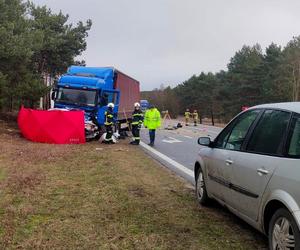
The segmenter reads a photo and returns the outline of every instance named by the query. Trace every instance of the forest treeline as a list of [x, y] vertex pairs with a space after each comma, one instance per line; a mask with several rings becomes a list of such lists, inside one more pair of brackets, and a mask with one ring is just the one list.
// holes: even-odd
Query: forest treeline
[[[19, 108], [20, 104], [33, 107], [37, 104], [41, 96], [49, 94], [50, 87], [45, 85], [45, 78], [50, 77], [55, 78], [65, 72], [68, 66], [74, 64], [84, 64], [84, 62], [76, 62], [75, 58], [87, 48], [86, 39], [92, 24], [91, 20], [81, 21], [74, 25], [69, 22], [69, 16], [60, 12], [55, 14], [46, 6], [37, 6], [32, 3], [19, 0], [0, 0], [0, 111], [11, 111]], [[300, 97], [300, 36], [294, 38], [283, 47], [272, 43], [264, 51], [259, 44], [252, 46], [243, 46], [241, 50], [237, 51], [230, 60], [226, 69], [216, 73], [204, 72], [192, 76], [185, 81], [173, 87], [165, 87], [142, 93], [142, 97], [154, 104], [161, 110], [168, 110], [174, 116], [182, 114], [186, 108], [197, 109], [202, 117], [213, 117], [222, 121], [226, 122], [241, 110], [242, 106], [251, 106], [262, 103], [289, 101], [299, 101]]]
[[61, 12], [55, 13], [45, 6], [37, 6], [30, 2], [26, 2], [21, 0], [0, 0], [0, 111], [11, 111], [19, 108], [20, 104], [33, 107], [35, 106], [41, 97], [49, 93], [50, 87], [45, 85], [45, 80], [48, 76], [54, 78], [65, 72], [68, 66], [75, 63], [80, 64], [85, 62], [75, 62], [76, 56], [80, 55], [86, 48], [86, 38], [92, 24], [90, 19], [85, 22], [80, 22], [74, 25], [68, 21], [69, 16]]
[[142, 93], [142, 97], [154, 104], [161, 110], [168, 110], [174, 116], [184, 113], [186, 107], [192, 110], [197, 109], [202, 117], [213, 118], [225, 123], [242, 110], [243, 106], [251, 106], [264, 103], [292, 101], [299, 101], [300, 97], [300, 36], [294, 38], [284, 47], [272, 43], [263, 51], [259, 44], [252, 46], [243, 46], [230, 60], [226, 69], [216, 73], [206, 73], [202, 72], [198, 75], [193, 75], [187, 80], [173, 88], [169, 87], [163, 87]]

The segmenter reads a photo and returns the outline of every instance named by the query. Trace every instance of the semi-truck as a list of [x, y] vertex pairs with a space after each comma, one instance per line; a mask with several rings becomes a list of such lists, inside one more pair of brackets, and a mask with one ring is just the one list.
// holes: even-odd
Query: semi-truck
[[52, 97], [54, 100], [54, 108], [73, 110], [79, 109], [85, 111], [86, 136], [89, 138], [94, 137], [100, 133], [100, 128], [104, 125], [105, 119], [105, 112], [107, 109], [107, 104], [111, 102], [115, 105], [114, 110], [115, 120], [120, 127], [131, 120], [134, 103], [140, 101], [140, 85], [138, 81], [131, 77], [112, 67], [98, 67], [70, 66], [66, 74], [61, 76], [53, 93]]

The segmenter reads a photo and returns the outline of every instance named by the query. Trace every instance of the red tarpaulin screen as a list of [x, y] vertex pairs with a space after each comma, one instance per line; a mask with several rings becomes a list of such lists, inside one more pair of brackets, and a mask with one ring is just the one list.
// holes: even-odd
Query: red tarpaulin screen
[[84, 111], [61, 111], [59, 110], [47, 111], [28, 109], [22, 107], [19, 113], [18, 118], [18, 124], [22, 134], [27, 139], [36, 142], [46, 143], [61, 144], [76, 144], [85, 143], [84, 118]]

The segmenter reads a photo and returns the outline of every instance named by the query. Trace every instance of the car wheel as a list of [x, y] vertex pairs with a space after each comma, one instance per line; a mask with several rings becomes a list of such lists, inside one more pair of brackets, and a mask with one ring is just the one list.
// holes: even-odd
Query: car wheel
[[300, 249], [300, 234], [299, 229], [291, 213], [287, 209], [281, 208], [275, 212], [269, 224], [269, 250], [294, 249]]
[[201, 205], [207, 205], [209, 200], [207, 193], [206, 187], [205, 184], [203, 172], [201, 168], [199, 168], [199, 169], [196, 180], [196, 194], [198, 201]]

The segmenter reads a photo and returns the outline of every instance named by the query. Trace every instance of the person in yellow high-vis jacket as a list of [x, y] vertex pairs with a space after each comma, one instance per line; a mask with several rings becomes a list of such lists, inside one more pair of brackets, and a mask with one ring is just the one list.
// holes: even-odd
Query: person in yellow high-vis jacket
[[198, 118], [199, 118], [197, 110], [194, 110], [193, 114], [194, 126], [197, 126]]
[[191, 114], [189, 110], [190, 109], [186, 109], [185, 114], [184, 112], [185, 119], [185, 123], [187, 127], [189, 124], [189, 119]]
[[159, 111], [152, 105], [150, 105], [148, 110], [145, 112], [144, 121], [144, 126], [149, 129], [149, 131], [150, 143], [147, 145], [154, 146], [155, 136], [156, 129], [160, 127], [161, 123], [161, 115]]

